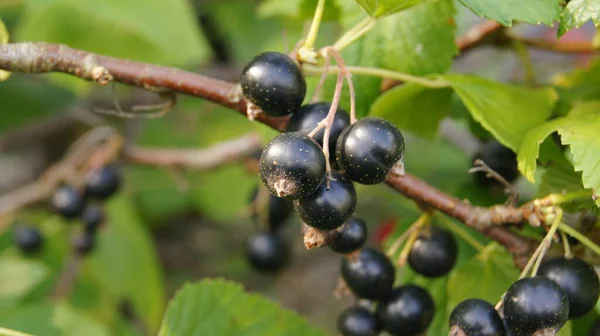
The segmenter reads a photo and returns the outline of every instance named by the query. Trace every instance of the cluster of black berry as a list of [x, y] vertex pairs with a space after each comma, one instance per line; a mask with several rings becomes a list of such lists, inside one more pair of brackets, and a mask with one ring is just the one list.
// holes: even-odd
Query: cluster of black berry
[[[62, 185], [55, 190], [51, 200], [52, 208], [65, 219], [70, 220], [79, 219], [83, 225], [81, 232], [73, 242], [73, 248], [75, 252], [81, 255], [87, 254], [95, 248], [95, 235], [98, 228], [104, 223], [105, 215], [102, 203], [113, 195], [119, 189], [121, 178], [119, 170], [113, 166], [105, 166], [101, 168], [91, 170], [86, 177], [83, 193], [71, 185]], [[42, 233], [35, 227], [23, 224], [15, 226], [14, 239], [16, 244], [24, 253], [32, 253], [40, 250], [44, 241]]]

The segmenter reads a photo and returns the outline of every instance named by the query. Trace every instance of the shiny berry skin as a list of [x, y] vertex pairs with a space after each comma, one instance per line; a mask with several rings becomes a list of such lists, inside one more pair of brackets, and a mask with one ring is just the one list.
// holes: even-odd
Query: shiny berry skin
[[247, 64], [242, 72], [240, 83], [244, 96], [249, 100], [256, 105], [266, 114], [270, 116], [284, 116], [295, 112], [301, 105], [306, 93], [306, 82], [300, 68], [296, 62], [284, 54], [276, 52], [265, 52], [258, 55]]
[[349, 180], [339, 172], [333, 171], [331, 180], [328, 188], [326, 180], [314, 193], [307, 197], [294, 201], [294, 207], [301, 220], [309, 226], [322, 230], [332, 230], [339, 227], [350, 218], [356, 208], [357, 198], [354, 186], [350, 180]]
[[72, 219], [80, 216], [83, 211], [85, 204], [82, 194], [79, 191], [72, 187], [67, 185], [63, 185], [56, 189], [52, 197], [52, 205], [55, 211], [67, 219]]
[[81, 220], [84, 225], [85, 231], [90, 232], [95, 232], [103, 223], [105, 219], [105, 215], [103, 207], [99, 205], [94, 204], [86, 206], [81, 216]]
[[419, 335], [425, 331], [430, 325], [435, 313], [435, 304], [430, 294], [424, 289], [416, 285], [409, 284], [395, 288], [390, 295], [379, 302], [376, 312], [379, 323], [382, 328], [392, 335], [397, 336], [414, 336]]
[[335, 252], [347, 254], [355, 251], [361, 248], [367, 240], [368, 234], [367, 227], [364, 221], [360, 218], [352, 215], [340, 228], [334, 239], [329, 243], [329, 247]]
[[90, 232], [83, 232], [77, 236], [73, 242], [73, 247], [74, 251], [80, 255], [86, 255], [90, 253], [94, 250], [96, 243], [96, 237], [94, 233]]
[[337, 330], [344, 336], [376, 336], [378, 333], [377, 321], [373, 313], [366, 308], [358, 306], [346, 308], [339, 316], [337, 322]]
[[44, 242], [44, 238], [41, 233], [38, 229], [33, 227], [23, 225], [19, 225], [14, 228], [14, 234], [13, 238], [15, 243], [20, 250], [25, 253], [32, 253], [36, 252], [40, 250]]
[[358, 297], [373, 300], [378, 300], [388, 296], [392, 289], [395, 278], [395, 269], [389, 258], [384, 254], [376, 250], [369, 248], [363, 248], [358, 253], [357, 258], [344, 258], [341, 267], [341, 274], [344, 280], [353, 293]]
[[[308, 134], [319, 125], [317, 124], [322, 121], [327, 115], [332, 104], [325, 102], [320, 102], [304, 105], [298, 111], [293, 114], [288, 124], [287, 132], [296, 131], [306, 134]], [[346, 127], [350, 125], [350, 120], [347, 112], [338, 107], [331, 130], [329, 140], [329, 149], [332, 154], [331, 157], [334, 161], [335, 159], [334, 155], [336, 146], [336, 142], [339, 136]], [[325, 130], [322, 129], [313, 137], [322, 148], [323, 145], [324, 134]]]
[[[512, 150], [494, 140], [483, 144], [477, 153], [473, 156], [473, 162], [477, 159], [484, 161], [488, 166], [499, 174], [509, 182], [514, 181], [519, 175], [517, 164], [517, 156]], [[499, 183], [493, 179], [487, 177], [485, 172], [478, 172], [473, 174], [476, 183], [482, 186], [494, 185]]]
[[298, 132], [290, 132], [281, 134], [272, 139], [266, 146], [262, 153], [259, 165], [260, 175], [263, 182], [268, 189], [276, 196], [291, 200], [307, 197], [316, 191], [324, 180], [325, 176], [325, 158], [320, 146], [312, 139], [306, 135]]
[[375, 184], [383, 182], [387, 177], [392, 168], [398, 161], [402, 159], [404, 148], [404, 140], [400, 131], [391, 123], [381, 118], [373, 117], [367, 117], [359, 120], [354, 124], [346, 128], [338, 138], [336, 146], [336, 156], [337, 164], [340, 170], [353, 181], [363, 184]]
[[584, 316], [593, 309], [597, 302], [600, 294], [600, 281], [593, 267], [585, 262], [577, 258], [569, 259], [562, 257], [556, 257], [545, 262], [540, 266], [537, 275], [547, 278], [555, 282], [566, 292], [569, 302], [569, 318], [575, 318]]
[[433, 278], [442, 276], [448, 273], [453, 268], [456, 263], [458, 252], [457, 244], [455, 239], [451, 233], [439, 227], [432, 226], [422, 231], [414, 244], [410, 252], [408, 259], [409, 264], [415, 272], [427, 277]]
[[253, 235], [249, 238], [246, 244], [246, 252], [247, 258], [250, 264], [255, 270], [263, 272], [272, 272], [280, 270], [287, 264], [289, 255], [288, 247], [284, 239], [277, 234], [268, 232], [261, 232]]
[[543, 277], [536, 276], [532, 278], [525, 278], [517, 281], [506, 292], [503, 303], [505, 320], [508, 327], [515, 335], [531, 335], [537, 332], [544, 331], [555, 331], [561, 328], [567, 320], [569, 315], [569, 303], [567, 295], [558, 284], [553, 281]]
[[95, 198], [103, 200], [107, 199], [117, 192], [121, 183], [121, 176], [118, 168], [109, 165], [101, 168], [91, 170], [86, 177], [85, 196], [88, 197]]
[[[285, 222], [291, 215], [294, 209], [292, 202], [276, 196], [268, 192], [268, 197], [267, 204], [263, 205], [266, 209], [260, 209], [261, 205], [257, 198], [259, 194], [259, 188], [257, 187], [252, 194], [252, 218], [256, 225], [259, 226], [263, 224], [267, 224], [269, 230], [274, 232], [280, 229]], [[262, 223], [260, 222], [266, 218], [267, 223]]]
[[468, 299], [458, 304], [453, 310], [450, 315], [449, 321], [451, 330], [449, 335], [480, 336], [505, 336], [505, 330], [503, 321], [493, 305], [486, 301], [479, 299]]

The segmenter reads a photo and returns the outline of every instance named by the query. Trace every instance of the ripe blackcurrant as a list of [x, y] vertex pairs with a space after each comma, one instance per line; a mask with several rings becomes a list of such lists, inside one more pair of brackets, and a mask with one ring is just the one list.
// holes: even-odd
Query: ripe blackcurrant
[[414, 244], [409, 254], [408, 261], [412, 269], [416, 272], [427, 277], [433, 278], [442, 276], [448, 273], [454, 266], [456, 262], [458, 253], [457, 246], [455, 239], [450, 232], [438, 227], [432, 226], [422, 231]]
[[[258, 200], [259, 194], [259, 189], [258, 187], [253, 191], [251, 200], [252, 208], [252, 218], [257, 225], [261, 225], [260, 220], [266, 219], [269, 230], [273, 231], [277, 231], [291, 215], [293, 211], [293, 204], [292, 202], [276, 196], [268, 192], [267, 197], [266, 204], [261, 204], [261, 200]], [[264, 209], [260, 207], [264, 205]]]
[[[293, 114], [288, 124], [287, 132], [296, 131], [308, 134], [317, 127], [319, 122], [323, 120], [327, 115], [332, 103], [322, 102], [303, 105], [298, 111]], [[335, 153], [336, 143], [339, 136], [346, 127], [350, 124], [350, 120], [348, 114], [340, 108], [338, 108], [331, 128], [329, 140], [329, 147], [330, 153]], [[318, 132], [313, 137], [322, 148], [325, 129], [323, 129]], [[335, 160], [335, 158], [332, 154], [331, 160]]]
[[70, 219], [76, 218], [81, 215], [85, 205], [82, 195], [79, 191], [72, 187], [67, 185], [63, 185], [58, 188], [53, 195], [52, 199], [52, 203], [54, 210], [65, 218]]
[[90, 204], [92, 205], [87, 205], [82, 214], [81, 219], [84, 225], [85, 231], [91, 232], [95, 232], [99, 226], [103, 224], [105, 217], [104, 210], [102, 206], [94, 204]]
[[[473, 158], [473, 162], [477, 159], [484, 161], [486, 165], [499, 174], [509, 182], [513, 181], [520, 175], [517, 166], [517, 158], [515, 152], [496, 141], [489, 141], [491, 142], [484, 143]], [[478, 172], [473, 174], [476, 183], [483, 186], [490, 185], [494, 183], [499, 183], [494, 180], [487, 177], [485, 172]]]
[[543, 277], [534, 277], [532, 278], [525, 278], [517, 281], [507, 290], [503, 302], [505, 319], [508, 327], [515, 335], [532, 335], [537, 332], [542, 336], [544, 331], [550, 333], [560, 329], [568, 319], [569, 313], [569, 303], [567, 295], [558, 284], [553, 281]]
[[429, 293], [424, 289], [415, 285], [405, 285], [396, 288], [386, 298], [379, 302], [376, 313], [379, 322], [382, 328], [392, 335], [397, 336], [414, 336], [423, 333], [429, 326], [435, 314], [435, 305], [433, 300]]
[[312, 139], [306, 135], [298, 132], [290, 132], [281, 134], [272, 139], [266, 146], [261, 156], [259, 167], [262, 181], [273, 194], [289, 200], [297, 199], [309, 196], [319, 188], [325, 177], [325, 158], [320, 146]]
[[261, 232], [253, 235], [248, 239], [246, 246], [246, 253], [249, 262], [254, 269], [264, 272], [273, 272], [282, 269], [288, 261], [289, 253], [288, 247], [284, 239], [279, 234], [268, 232]]
[[336, 146], [336, 158], [339, 169], [352, 180], [362, 184], [376, 184], [382, 182], [386, 179], [392, 168], [402, 157], [404, 149], [404, 140], [400, 131], [391, 123], [383, 119], [375, 117], [367, 117], [361, 119], [354, 124], [346, 128], [338, 138]]
[[369, 248], [363, 248], [358, 253], [357, 258], [346, 258], [342, 261], [341, 270], [341, 274], [344, 280], [353, 293], [359, 297], [371, 300], [378, 300], [384, 298], [391, 292], [395, 277], [395, 269], [389, 258], [384, 254], [376, 250]]
[[569, 318], [575, 318], [583, 316], [593, 309], [597, 302], [600, 294], [600, 281], [592, 266], [577, 258], [571, 259], [566, 259], [563, 257], [557, 257], [544, 262], [540, 267], [537, 274], [550, 279], [557, 283], [566, 293], [569, 301]]
[[273, 116], [283, 116], [295, 112], [300, 106], [306, 94], [306, 82], [300, 68], [296, 62], [284, 54], [276, 52], [265, 52], [258, 55], [246, 65], [242, 72], [240, 83], [244, 96], [268, 115]]
[[15, 243], [20, 250], [25, 253], [31, 253], [39, 251], [42, 246], [44, 242], [44, 238], [39, 230], [33, 227], [22, 225], [20, 224], [14, 228], [14, 234], [13, 238]]
[[294, 206], [301, 220], [308, 225], [321, 230], [332, 230], [342, 225], [353, 213], [356, 207], [357, 198], [355, 189], [351, 181], [335, 170], [332, 174], [333, 179], [329, 181], [329, 189], [327, 181], [323, 181], [320, 187], [311, 196], [294, 201]]
[[458, 304], [453, 310], [450, 315], [449, 321], [451, 330], [449, 335], [456, 336], [505, 336], [505, 330], [503, 321], [493, 305], [486, 301], [479, 299], [469, 299]]
[[120, 171], [114, 166], [109, 165], [101, 168], [91, 170], [86, 177], [85, 196], [105, 200], [114, 194], [119, 188], [121, 181]]
[[329, 244], [330, 248], [335, 252], [347, 254], [355, 251], [361, 248], [367, 240], [368, 233], [366, 223], [360, 218], [352, 215], [340, 228], [334, 239]]
[[379, 330], [377, 325], [377, 321], [373, 313], [366, 308], [358, 306], [346, 308], [339, 316], [337, 322], [337, 330], [344, 336], [376, 336]]
[[88, 254], [94, 250], [96, 242], [96, 235], [92, 232], [87, 232], [85, 231], [78, 235], [73, 242], [73, 248], [76, 253], [83, 256]]

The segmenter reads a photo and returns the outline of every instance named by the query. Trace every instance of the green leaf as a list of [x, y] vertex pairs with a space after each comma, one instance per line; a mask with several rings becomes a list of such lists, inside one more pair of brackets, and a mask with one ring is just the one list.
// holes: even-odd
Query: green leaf
[[421, 136], [430, 138], [437, 133], [439, 121], [450, 112], [452, 91], [453, 90], [445, 88], [439, 89], [430, 89], [416, 84], [408, 83], [388, 90], [377, 99], [372, 106], [369, 115], [382, 117], [396, 124], [400, 129], [410, 131]]
[[448, 81], [467, 107], [474, 118], [500, 142], [514, 151], [518, 151], [527, 132], [546, 121], [551, 114], [551, 110], [557, 98], [555, 91], [550, 88], [534, 89], [504, 84], [473, 76], [452, 74], [442, 77]]
[[54, 336], [59, 336], [63, 335], [59, 328], [54, 324], [52, 320], [54, 309], [54, 304], [50, 302], [40, 302], [33, 304], [20, 306], [7, 312], [0, 314], [0, 326], [8, 328], [33, 335]]
[[559, 150], [557, 145], [550, 139], [546, 139], [540, 147], [540, 157], [543, 157], [543, 151], [549, 152], [548, 147], [552, 148], [553, 153], [545, 165], [546, 165], [536, 197], [543, 197], [553, 193], [559, 193], [572, 191], [576, 191], [584, 189], [582, 182], [582, 175], [580, 172], [576, 172], [572, 164], [565, 156], [563, 152]]
[[556, 336], [572, 336], [573, 334], [572, 328], [573, 320], [570, 320], [565, 323], [565, 324], [556, 334]]
[[42, 263], [38, 261], [21, 258], [15, 256], [5, 255], [0, 258], [0, 268], [2, 271], [0, 274], [0, 308], [5, 308], [15, 304], [24, 297], [36, 286], [46, 279], [49, 275], [49, 268]]
[[163, 289], [163, 279], [151, 238], [141, 222], [132, 205], [123, 194], [108, 202], [107, 213], [108, 222], [106, 230], [99, 231], [97, 247], [94, 252], [85, 262], [86, 270], [92, 274], [107, 292], [117, 299], [124, 298], [131, 300], [135, 311], [152, 331], [157, 330], [165, 301]]
[[433, 0], [356, 0], [364, 9], [370, 16], [376, 17], [380, 17], [388, 15], [408, 9], [421, 3], [430, 2]]
[[[1, 18], [0, 19], [0, 45], [8, 43], [9, 39], [9, 34], [7, 29]], [[0, 70], [0, 82], [4, 81], [10, 77], [10, 72], [2, 70]]]
[[562, 8], [561, 4], [563, 0], [529, 0], [525, 1], [519, 0], [458, 0], [465, 6], [478, 15], [498, 22], [506, 26], [511, 26], [514, 20], [521, 21], [533, 24], [541, 24], [552, 25], [554, 21], [559, 21]]
[[55, 306], [55, 309], [53, 319], [54, 324], [61, 330], [63, 336], [78, 336], [82, 335], [91, 336], [108, 336], [110, 334], [106, 327], [65, 303], [61, 302]]
[[324, 333], [310, 325], [294, 313], [280, 307], [275, 303], [259, 295], [245, 293], [241, 286], [225, 280], [219, 279], [201, 281], [194, 284], [187, 284], [179, 291], [171, 302], [164, 317], [160, 331], [158, 336], [193, 335], [204, 335], [269, 336], [284, 335], [288, 336], [301, 335], [324, 335]]
[[528, 132], [523, 140], [517, 156], [519, 170], [529, 181], [534, 182], [535, 180], [535, 173], [537, 166], [536, 160], [539, 158], [539, 146], [550, 134], [557, 130], [560, 125], [564, 122], [564, 118], [559, 118], [543, 124], [535, 128]]
[[571, 0], [566, 6], [562, 12], [559, 27], [557, 33], [559, 37], [561, 36], [571, 29], [580, 27], [589, 20], [592, 20], [595, 26], [600, 25], [600, 0]]

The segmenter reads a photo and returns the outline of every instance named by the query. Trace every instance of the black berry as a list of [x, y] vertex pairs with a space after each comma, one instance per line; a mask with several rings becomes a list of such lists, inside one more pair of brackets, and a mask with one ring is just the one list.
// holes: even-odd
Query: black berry
[[105, 215], [103, 207], [99, 205], [94, 204], [86, 206], [83, 212], [81, 219], [84, 225], [86, 231], [91, 232], [95, 232], [103, 223], [105, 219]]
[[332, 174], [333, 179], [329, 181], [329, 187], [326, 179], [321, 185], [313, 194], [305, 198], [294, 201], [294, 206], [301, 220], [308, 225], [321, 230], [332, 230], [342, 225], [353, 213], [356, 207], [357, 198], [355, 189], [351, 181], [340, 173], [334, 171]]
[[402, 159], [404, 148], [404, 140], [400, 131], [391, 123], [383, 119], [375, 117], [367, 117], [361, 119], [354, 124], [346, 128], [338, 138], [336, 148], [336, 158], [339, 169], [352, 180], [362, 184], [376, 184], [384, 181], [395, 164]]
[[351, 216], [340, 228], [333, 241], [330, 242], [329, 246], [335, 252], [347, 254], [355, 251], [361, 248], [367, 240], [368, 233], [366, 224], [363, 220], [355, 216]]
[[252, 217], [256, 225], [261, 225], [260, 221], [266, 219], [266, 224], [271, 231], [275, 231], [279, 230], [286, 220], [289, 218], [293, 211], [293, 204], [292, 202], [276, 196], [269, 192], [267, 196], [266, 204], [261, 204], [262, 200], [258, 200], [259, 192], [258, 186], [253, 192], [251, 201], [253, 210], [252, 211]]
[[[317, 127], [319, 122], [323, 120], [327, 115], [332, 104], [325, 102], [320, 102], [302, 106], [298, 111], [293, 114], [288, 124], [287, 132], [296, 131], [308, 134]], [[332, 154], [331, 157], [335, 161], [334, 152], [335, 154], [336, 142], [339, 136], [346, 127], [350, 124], [350, 120], [348, 114], [343, 110], [338, 107], [330, 133], [329, 142], [329, 149]], [[313, 137], [321, 147], [323, 147], [324, 131], [324, 128], [318, 132]]]
[[409, 254], [408, 261], [412, 269], [416, 272], [427, 277], [433, 278], [442, 276], [448, 273], [454, 266], [456, 262], [458, 253], [457, 246], [455, 239], [450, 232], [438, 227], [432, 226], [422, 231], [414, 244]]
[[25, 253], [32, 253], [36, 252], [40, 250], [44, 242], [44, 238], [39, 230], [33, 227], [22, 225], [17, 225], [14, 230], [14, 234], [13, 238], [15, 243], [20, 250]]
[[93, 251], [95, 247], [96, 243], [96, 237], [94, 233], [85, 231], [78, 235], [73, 242], [73, 247], [74, 251], [80, 255], [86, 255]]
[[357, 255], [350, 258], [345, 258], [342, 262], [341, 269], [341, 273], [344, 280], [353, 293], [359, 297], [371, 300], [378, 300], [384, 298], [391, 292], [395, 277], [395, 269], [389, 258], [384, 254], [376, 250], [369, 248], [364, 248], [359, 251]]
[[282, 237], [277, 234], [269, 232], [261, 232], [251, 236], [248, 240], [246, 246], [246, 253], [249, 262], [254, 269], [264, 272], [273, 272], [282, 269], [288, 261], [289, 253], [287, 244]]
[[376, 319], [373, 313], [366, 308], [358, 306], [354, 306], [346, 309], [339, 315], [337, 322], [337, 330], [344, 336], [376, 336], [379, 332]]
[[425, 331], [429, 326], [434, 316], [435, 310], [435, 305], [433, 300], [429, 293], [424, 289], [415, 285], [405, 285], [394, 289], [388, 297], [378, 303], [376, 314], [382, 328], [392, 335], [397, 336], [414, 336], [419, 335]]
[[[473, 162], [477, 159], [484, 161], [486, 165], [499, 174], [509, 182], [514, 181], [519, 175], [517, 164], [517, 158], [515, 152], [496, 141], [489, 141], [491, 142], [484, 143], [474, 157]], [[485, 172], [478, 172], [473, 174], [476, 183], [484, 186], [493, 184], [498, 182], [487, 177]]]
[[259, 165], [260, 175], [263, 182], [274, 195], [290, 200], [297, 199], [309, 196], [317, 190], [325, 178], [325, 158], [320, 146], [312, 139], [306, 135], [298, 132], [290, 132], [281, 134], [272, 139], [266, 146], [261, 156]]
[[58, 188], [53, 195], [52, 200], [52, 204], [55, 211], [64, 217], [68, 219], [72, 219], [80, 216], [83, 211], [85, 204], [82, 195], [79, 191], [72, 187], [67, 185], [63, 185]]
[[557, 257], [547, 261], [540, 266], [537, 275], [548, 278], [558, 284], [566, 292], [569, 302], [569, 318], [575, 318], [583, 316], [592, 310], [597, 303], [600, 293], [600, 281], [592, 266], [579, 259], [566, 259], [563, 257]]
[[505, 331], [504, 324], [500, 316], [493, 305], [486, 301], [479, 299], [469, 299], [458, 304], [453, 310], [450, 315], [449, 321], [451, 330], [449, 335], [476, 336], [505, 336]]
[[119, 169], [113, 166], [109, 165], [98, 169], [91, 170], [86, 177], [86, 182], [85, 193], [86, 197], [90, 197], [104, 200], [110, 197], [117, 192], [121, 183], [121, 178]]
[[516, 335], [531, 335], [537, 332], [542, 336], [544, 331], [550, 333], [560, 329], [568, 319], [569, 313], [569, 303], [567, 295], [558, 284], [553, 281], [543, 277], [534, 277], [532, 278], [525, 278], [517, 281], [507, 291], [504, 298], [504, 314], [508, 328]]
[[283, 116], [295, 112], [300, 106], [306, 94], [306, 82], [298, 64], [286, 55], [278, 52], [265, 52], [257, 56], [246, 65], [242, 72], [240, 83], [244, 96], [262, 110], [266, 114], [272, 116]]

